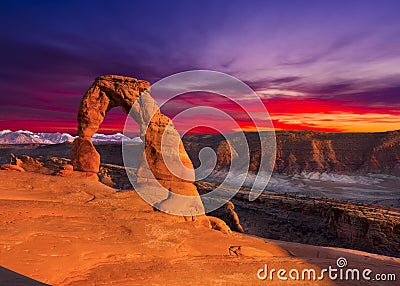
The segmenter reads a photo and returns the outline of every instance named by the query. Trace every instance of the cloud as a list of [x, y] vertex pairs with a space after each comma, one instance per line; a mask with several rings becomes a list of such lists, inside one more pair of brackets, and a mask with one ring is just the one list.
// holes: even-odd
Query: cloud
[[341, 112], [334, 112], [330, 113], [303, 113], [291, 114], [273, 115], [274, 125], [280, 126], [276, 123], [281, 123], [285, 125], [296, 126], [300, 126], [303, 128], [312, 130], [319, 129], [336, 131], [361, 132], [374, 132], [394, 130], [399, 129], [400, 115], [368, 113], [361, 114]]
[[[0, 48], [0, 129], [7, 129], [9, 125], [24, 129], [23, 123], [43, 131], [56, 125], [74, 132], [77, 110], [81, 98], [96, 76], [107, 74], [120, 74], [148, 80], [152, 83], [173, 73], [194, 69], [213, 69], [231, 74], [246, 82], [262, 96], [265, 104], [279, 128], [290, 129], [343, 130], [351, 125], [337, 126], [335, 121], [328, 118], [315, 122], [313, 116], [306, 116], [307, 121], [296, 125], [291, 120], [300, 114], [330, 114], [340, 112], [378, 124], [392, 124], [364, 114], [397, 116], [400, 103], [399, 68], [400, 28], [398, 21], [399, 1], [378, 3], [323, 2], [309, 4], [280, 1], [269, 1], [255, 5], [244, 5], [240, 2], [209, 1], [197, 2], [123, 2], [119, 6], [107, 1], [86, 2], [80, 3], [71, 1], [62, 6], [52, 2], [33, 3], [28, 1], [24, 3], [0, 2], [0, 37], [2, 41]], [[172, 115], [192, 106], [210, 105], [232, 114], [244, 126], [249, 126], [249, 118], [233, 103], [219, 98], [198, 94], [177, 100], [175, 104], [164, 107], [166, 113]], [[107, 115], [103, 128], [120, 132], [124, 116], [116, 111]], [[261, 107], [250, 102], [247, 106], [254, 113]], [[208, 83], [210, 88], [228, 88], [222, 85]], [[382, 129], [382, 125], [370, 125], [370, 128]], [[351, 120], [339, 117], [346, 124]]]

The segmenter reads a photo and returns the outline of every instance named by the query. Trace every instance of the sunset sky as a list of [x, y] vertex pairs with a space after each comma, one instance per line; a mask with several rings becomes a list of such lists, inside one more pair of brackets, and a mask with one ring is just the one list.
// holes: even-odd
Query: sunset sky
[[[80, 100], [95, 78], [100, 75], [111, 74], [125, 75], [147, 80], [153, 83], [174, 73], [196, 69], [214, 70], [230, 74], [245, 82], [255, 90], [268, 110], [276, 129], [328, 131], [357, 131], [368, 132], [400, 129], [400, 1], [292, 1], [0, 1], [0, 129], [77, 133], [76, 116]], [[234, 106], [212, 99], [212, 95], [202, 93], [182, 97], [175, 102], [186, 107], [208, 104], [227, 112], [234, 111]], [[102, 133], [121, 132], [126, 116], [120, 110], [110, 111], [100, 129]], [[200, 116], [195, 120], [200, 124], [218, 124], [227, 127], [223, 120], [211, 123], [212, 118]], [[163, 108], [165, 114], [173, 116], [175, 103]], [[244, 120], [238, 124], [244, 128], [249, 127]]]

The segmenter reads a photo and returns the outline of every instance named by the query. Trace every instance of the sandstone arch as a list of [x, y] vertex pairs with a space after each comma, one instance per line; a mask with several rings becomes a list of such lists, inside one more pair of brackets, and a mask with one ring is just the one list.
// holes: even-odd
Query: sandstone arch
[[[183, 201], [173, 195], [198, 196], [197, 203], [190, 207], [196, 208], [192, 212], [199, 214], [199, 208], [204, 209], [196, 188], [193, 183], [194, 179], [194, 172], [192, 163], [188, 156], [178, 133], [174, 127], [170, 118], [160, 112], [158, 105], [150, 95], [150, 86], [149, 82], [121, 76], [110, 75], [98, 77], [86, 93], [81, 102], [78, 114], [78, 138], [73, 141], [72, 161], [73, 169], [77, 171], [98, 173], [100, 164], [100, 156], [93, 145], [91, 138], [97, 131], [107, 112], [114, 107], [121, 106], [123, 111], [128, 114], [132, 110], [130, 114], [139, 125], [141, 137], [144, 142], [144, 146], [137, 172], [137, 182], [148, 187], [157, 183], [161, 184], [166, 190], [170, 190], [173, 194], [166, 192], [156, 198], [158, 204], [170, 207], [174, 205], [178, 209], [186, 206], [178, 205]], [[167, 160], [169, 168], [171, 163], [176, 166], [173, 174], [166, 165]], [[176, 175], [176, 169], [181, 173]], [[161, 149], [162, 139], [163, 144]]]

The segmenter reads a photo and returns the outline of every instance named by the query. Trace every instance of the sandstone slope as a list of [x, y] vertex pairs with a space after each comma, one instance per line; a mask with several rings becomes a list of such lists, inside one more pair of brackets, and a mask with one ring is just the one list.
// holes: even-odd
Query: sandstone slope
[[[76, 178], [65, 178], [27, 172], [0, 171], [0, 263], [2, 267], [51, 285], [189, 285], [264, 285], [268, 283], [272, 285], [289, 285], [285, 282], [258, 281], [256, 271], [267, 263], [269, 267], [290, 269], [317, 268], [335, 266], [337, 257], [346, 257], [351, 267], [370, 268], [375, 272], [399, 273], [400, 259], [341, 249], [318, 247], [262, 239], [238, 233], [227, 234], [209, 229], [200, 223], [183, 221], [183, 219], [155, 211], [140, 199], [134, 191], [119, 192], [100, 183]], [[0, 277], [0, 285], [14, 285], [8, 275]], [[324, 280], [319, 285], [336, 285], [330, 281]], [[350, 282], [345, 285], [359, 285], [359, 282]], [[301, 285], [318, 285], [315, 281]], [[297, 284], [291, 281], [290, 285]]]

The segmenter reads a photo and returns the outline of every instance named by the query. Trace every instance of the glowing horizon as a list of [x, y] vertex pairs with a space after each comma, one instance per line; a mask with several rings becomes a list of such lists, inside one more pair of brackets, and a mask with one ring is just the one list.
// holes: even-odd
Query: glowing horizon
[[[400, 129], [400, 21], [398, 15], [400, 1], [376, 1], [341, 1], [329, 2], [311, 1], [306, 4], [290, 1], [256, 1], [251, 5], [229, 1], [180, 2], [158, 3], [156, 10], [152, 3], [123, 1], [118, 7], [107, 1], [85, 1], [81, 3], [67, 2], [63, 4], [4, 1], [0, 3], [0, 36], [2, 40], [0, 47], [0, 129], [77, 133], [76, 118], [80, 100], [98, 75], [119, 74], [147, 80], [153, 83], [169, 75], [187, 70], [204, 69], [219, 71], [232, 75], [246, 83], [261, 97], [276, 130], [310, 130], [328, 132], [380, 132]], [[208, 105], [233, 114], [238, 110], [230, 103], [204, 95], [193, 95], [176, 101], [162, 110], [173, 117], [177, 110], [202, 105]], [[117, 110], [111, 110], [98, 132], [109, 133], [122, 132], [126, 115]], [[238, 116], [238, 125], [250, 131], [252, 127], [245, 118]], [[200, 124], [210, 122], [211, 118], [204, 116], [195, 119]], [[218, 121], [222, 129], [230, 129], [223, 121]], [[145, 12], [132, 16], [132, 10]]]

